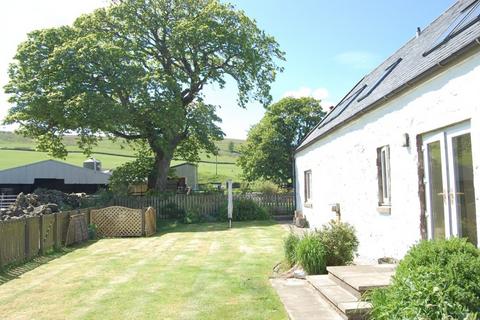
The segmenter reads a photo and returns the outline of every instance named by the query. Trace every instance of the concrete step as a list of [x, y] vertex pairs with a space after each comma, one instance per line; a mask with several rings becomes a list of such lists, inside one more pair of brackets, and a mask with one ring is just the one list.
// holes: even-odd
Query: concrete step
[[327, 269], [330, 279], [349, 292], [359, 298], [367, 291], [372, 289], [388, 287], [391, 283], [391, 279], [395, 272], [396, 265], [392, 264], [384, 264], [380, 265], [367, 265], [343, 266], [327, 267]]
[[307, 282], [320, 293], [323, 299], [329, 303], [340, 316], [344, 319], [352, 320], [365, 319], [371, 308], [371, 303], [361, 301], [358, 297], [342, 287], [330, 277], [327, 275], [316, 275], [314, 276], [307, 276]]

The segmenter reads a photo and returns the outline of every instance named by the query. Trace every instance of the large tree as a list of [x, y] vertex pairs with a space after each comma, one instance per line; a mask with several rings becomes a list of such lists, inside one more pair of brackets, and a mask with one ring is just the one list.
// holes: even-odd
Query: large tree
[[217, 123], [221, 121], [216, 114], [216, 106], [204, 103], [202, 89], [211, 83], [224, 87], [227, 75], [235, 80], [239, 88], [238, 103], [243, 108], [249, 101], [256, 100], [267, 106], [270, 101], [270, 86], [281, 69], [277, 62], [285, 58], [276, 41], [258, 28], [256, 23], [230, 5], [214, 0], [117, 0], [107, 7], [80, 17], [70, 26], [34, 31], [19, 47], [14, 61], [9, 70], [10, 81], [5, 88], [13, 105], [5, 122], [20, 124], [20, 132], [37, 140], [39, 149], [63, 158], [67, 153], [61, 138], [68, 133], [78, 133], [80, 146], [88, 153], [98, 140], [105, 137], [147, 144], [153, 153], [155, 169], [149, 177], [149, 187], [160, 191], [165, 189], [169, 166], [174, 155], [191, 160], [197, 159], [200, 151], [215, 152], [214, 142], [224, 136]]
[[295, 148], [306, 135], [323, 117], [325, 113], [322, 109], [320, 101], [312, 98], [285, 98], [273, 104], [268, 107], [264, 116], [259, 123], [252, 127], [249, 132], [246, 143], [241, 146], [241, 155], [238, 161], [243, 170], [243, 174], [247, 181], [264, 180], [268, 180], [280, 185], [285, 185], [291, 183], [293, 178], [292, 173], [293, 153]]

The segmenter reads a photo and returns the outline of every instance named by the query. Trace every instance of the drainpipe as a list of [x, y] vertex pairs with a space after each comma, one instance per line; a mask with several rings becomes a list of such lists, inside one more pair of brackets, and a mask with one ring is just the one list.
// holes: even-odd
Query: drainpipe
[[296, 183], [296, 171], [295, 166], [296, 162], [295, 157], [295, 149], [293, 149], [292, 152], [292, 182], [293, 192], [294, 200], [293, 198], [294, 207], [294, 211], [298, 210], [297, 209], [297, 201], [296, 196], [297, 192]]

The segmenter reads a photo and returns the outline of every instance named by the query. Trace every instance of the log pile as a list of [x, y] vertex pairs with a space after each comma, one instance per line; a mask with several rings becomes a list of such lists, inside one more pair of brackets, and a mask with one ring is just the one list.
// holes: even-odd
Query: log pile
[[66, 207], [70, 209], [75, 209], [80, 207], [82, 200], [87, 195], [83, 194], [67, 194], [60, 191], [54, 190], [36, 189], [34, 193], [28, 194], [20, 193], [17, 197], [16, 201], [6, 209], [0, 209], [0, 221], [3, 221], [13, 219], [19, 219], [25, 217], [46, 215], [58, 212], [60, 208]]

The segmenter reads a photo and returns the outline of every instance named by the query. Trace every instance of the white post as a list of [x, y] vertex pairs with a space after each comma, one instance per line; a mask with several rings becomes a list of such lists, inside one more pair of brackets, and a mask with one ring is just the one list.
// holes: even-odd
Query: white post
[[232, 180], [228, 180], [227, 182], [228, 190], [228, 213], [229, 227], [230, 229], [232, 225], [233, 209], [233, 201], [232, 184]]

